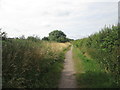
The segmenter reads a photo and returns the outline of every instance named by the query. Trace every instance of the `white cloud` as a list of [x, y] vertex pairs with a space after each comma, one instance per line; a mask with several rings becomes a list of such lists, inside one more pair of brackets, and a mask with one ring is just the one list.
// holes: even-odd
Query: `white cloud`
[[48, 35], [49, 32], [55, 29], [59, 29], [64, 31], [68, 36], [69, 37], [74, 37], [79, 38], [97, 31], [106, 24], [113, 24], [117, 22], [117, 3], [113, 3], [119, 1], [117, 0], [92, 0], [84, 0], [86, 1], [80, 0], [2, 0], [0, 4], [0, 27], [2, 27], [4, 31], [5, 31], [9, 34], [7, 35], [11, 37], [19, 36], [23, 34], [27, 36], [29, 35], [36, 34], [42, 37]]

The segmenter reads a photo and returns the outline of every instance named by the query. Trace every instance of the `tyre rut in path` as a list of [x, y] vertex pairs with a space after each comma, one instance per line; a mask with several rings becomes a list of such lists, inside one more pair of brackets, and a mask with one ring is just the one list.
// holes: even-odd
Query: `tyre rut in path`
[[71, 47], [71, 49], [66, 53], [65, 58], [64, 68], [62, 72], [60, 81], [59, 86], [59, 88], [77, 88], [75, 75], [74, 64], [72, 57], [72, 49], [74, 47]]

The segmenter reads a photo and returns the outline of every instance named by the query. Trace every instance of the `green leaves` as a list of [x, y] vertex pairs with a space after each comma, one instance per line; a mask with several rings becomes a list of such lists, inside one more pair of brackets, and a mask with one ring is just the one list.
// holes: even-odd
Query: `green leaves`
[[[104, 68], [107, 68], [107, 72], [108, 70], [110, 74], [111, 72], [114, 78], [115, 79], [111, 81], [118, 87], [120, 87], [120, 76], [119, 78], [120, 74], [120, 71], [118, 71], [118, 66], [120, 65], [118, 61], [118, 57], [120, 53], [120, 52], [119, 48], [120, 50], [119, 32], [118, 32], [120, 28], [118, 27], [120, 26], [114, 26], [110, 27], [105, 27], [99, 31], [99, 32], [89, 36], [88, 38], [82, 38], [84, 39], [77, 40], [73, 42], [74, 46], [80, 47], [79, 48], [84, 50], [84, 51], [89, 53], [94, 59], [98, 60], [98, 62], [102, 63], [100, 64], [104, 66]], [[94, 50], [95, 51], [90, 51], [90, 50]]]
[[72, 41], [72, 39], [70, 39], [66, 38], [66, 34], [65, 36], [64, 32], [57, 30], [55, 30], [49, 33], [49, 37], [45, 37], [41, 40], [49, 41], [62, 42], [62, 43]]

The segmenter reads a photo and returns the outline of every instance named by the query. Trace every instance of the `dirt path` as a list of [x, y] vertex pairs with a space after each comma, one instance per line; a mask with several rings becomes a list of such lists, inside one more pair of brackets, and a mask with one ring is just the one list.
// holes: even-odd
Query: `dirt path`
[[75, 76], [74, 63], [72, 59], [72, 46], [71, 48], [66, 54], [65, 59], [64, 68], [62, 72], [61, 78], [59, 86], [59, 88], [76, 88], [77, 87], [76, 82]]

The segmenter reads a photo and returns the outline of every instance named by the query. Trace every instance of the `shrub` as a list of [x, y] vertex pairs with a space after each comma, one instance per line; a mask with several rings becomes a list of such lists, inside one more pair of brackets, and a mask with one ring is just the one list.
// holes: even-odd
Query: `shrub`
[[118, 33], [119, 29], [119, 26], [112, 26], [111, 28], [107, 27], [106, 27], [97, 33], [94, 34], [89, 36], [89, 37], [74, 41], [73, 43], [75, 47], [81, 48], [81, 51], [88, 53], [92, 56], [92, 58], [96, 59], [105, 69], [107, 73], [111, 73], [113, 78], [115, 79], [111, 80], [115, 86], [120, 87], [120, 71], [119, 71], [120, 69], [119, 64], [120, 66], [119, 62], [120, 52], [119, 40], [118, 36], [119, 37]]

